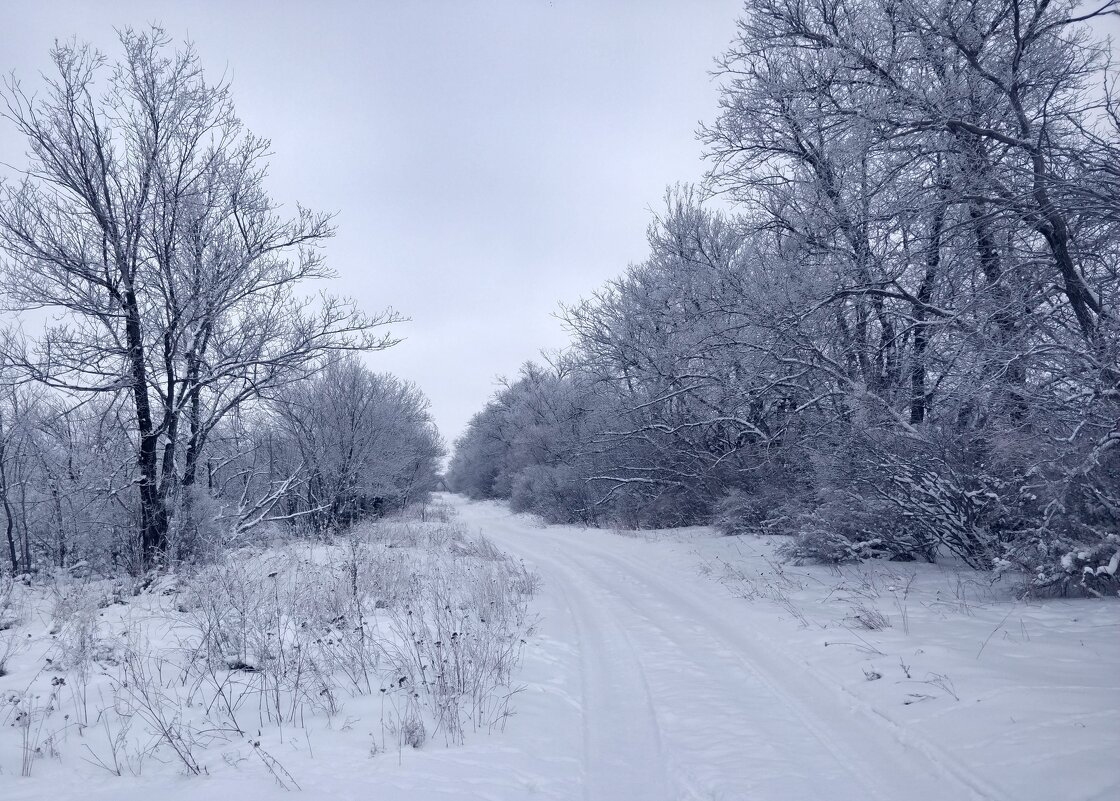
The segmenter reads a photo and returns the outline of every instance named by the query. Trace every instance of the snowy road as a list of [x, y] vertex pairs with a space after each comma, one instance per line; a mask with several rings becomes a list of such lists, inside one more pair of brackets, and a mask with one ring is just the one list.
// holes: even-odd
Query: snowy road
[[[806, 666], [784, 652], [773, 635], [737, 624], [737, 601], [722, 595], [687, 564], [661, 565], [647, 543], [605, 532], [567, 528], [540, 528], [494, 504], [470, 503], [453, 499], [464, 523], [523, 560], [541, 575], [541, 634], [551, 665], [529, 664], [533, 672], [552, 671], [532, 679], [538, 693], [564, 698], [521, 698], [516, 728], [523, 731], [540, 716], [553, 763], [576, 766], [573, 786], [589, 801], [659, 801], [671, 799], [722, 799], [850, 801], [1003, 798], [999, 792], [862, 705], [857, 699], [811, 675]], [[543, 796], [563, 793], [561, 787], [540, 785]]]
[[[541, 620], [525, 646], [510, 718], [501, 726], [468, 731], [465, 743], [451, 746], [436, 728], [422, 748], [384, 748], [385, 703], [379, 695], [346, 696], [338, 715], [310, 717], [300, 726], [257, 730], [255, 740], [311, 798], [338, 801], [764, 801], [934, 801], [1068, 799], [1103, 801], [1119, 798], [1117, 646], [1115, 608], [1102, 601], [1062, 601], [1028, 607], [1017, 602], [974, 602], [952, 590], [960, 575], [931, 565], [906, 577], [883, 564], [838, 574], [816, 567], [783, 579], [799, 593], [793, 606], [740, 598], [698, 569], [724, 555], [755, 582], [773, 581], [778, 572], [769, 543], [716, 537], [706, 528], [637, 537], [573, 527], [544, 527], [499, 505], [447, 497], [467, 534], [481, 534], [540, 574], [542, 583], [532, 603]], [[0, 798], [9, 801], [80, 799], [87, 801], [196, 801], [217, 798], [269, 801], [291, 798], [247, 742], [229, 737], [202, 754], [203, 776], [185, 776], [165, 754], [127, 751], [135, 767], [119, 777], [89, 761], [98, 731], [65, 725], [53, 736], [29, 779], [19, 778], [20, 748], [0, 749]], [[851, 605], [877, 598], [898, 623], [873, 632], [850, 625]], [[106, 627], [119, 632], [165, 619], [140, 602], [108, 608], [121, 617]], [[886, 606], [901, 599], [892, 583], [915, 582], [909, 606]], [[44, 611], [32, 618], [44, 646], [53, 641]], [[42, 675], [42, 651], [26, 670]]]

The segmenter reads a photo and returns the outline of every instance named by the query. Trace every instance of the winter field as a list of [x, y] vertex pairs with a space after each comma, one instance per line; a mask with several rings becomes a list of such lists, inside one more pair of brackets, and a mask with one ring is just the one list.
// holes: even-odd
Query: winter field
[[334, 544], [279, 544], [166, 578], [146, 588], [69, 576], [48, 585], [6, 585], [1, 595], [0, 782], [4, 799], [278, 797], [301, 791], [315, 798], [444, 799], [988, 799], [1112, 799], [1120, 791], [1120, 623], [1115, 602], [1095, 600], [1016, 601], [1011, 585], [943, 565], [874, 562], [834, 569], [780, 563], [765, 537], [720, 537], [706, 527], [633, 533], [544, 525], [497, 505], [445, 496], [423, 514], [368, 526]]

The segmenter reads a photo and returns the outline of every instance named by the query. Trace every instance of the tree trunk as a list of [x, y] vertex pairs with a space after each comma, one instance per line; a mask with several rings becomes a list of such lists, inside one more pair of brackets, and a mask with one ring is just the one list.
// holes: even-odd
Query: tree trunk
[[1003, 369], [1006, 392], [1006, 408], [1010, 418], [1016, 421], [1021, 420], [1026, 416], [1027, 408], [1023, 395], [1026, 376], [1024, 364], [1016, 351], [1020, 322], [1014, 306], [1014, 296], [1007, 284], [999, 252], [988, 223], [988, 211], [982, 202], [969, 203], [969, 213], [972, 224], [981, 269], [993, 293], [995, 308], [992, 318], [997, 333], [998, 357], [1005, 362]]
[[154, 428], [149, 398], [139, 311], [135, 291], [130, 287], [124, 294], [124, 308], [126, 319], [126, 333], [132, 381], [132, 392], [136, 417], [139, 446], [137, 457], [139, 470], [140, 530], [139, 535], [141, 572], [159, 567], [163, 563], [167, 548], [168, 517], [158, 480], [158, 449], [159, 433]]
[[926, 321], [926, 307], [932, 299], [933, 286], [940, 268], [942, 235], [947, 207], [943, 186], [941, 194], [931, 222], [930, 235], [926, 250], [926, 269], [917, 296], [919, 304], [913, 313], [916, 321], [913, 338], [913, 360], [911, 371], [910, 423], [916, 425], [924, 422], [928, 412], [927, 367], [926, 358], [929, 341], [929, 325]]
[[19, 574], [19, 563], [14, 536], [14, 520], [8, 496], [8, 487], [5, 463], [6, 455], [6, 445], [0, 440], [0, 498], [2, 502], [6, 518], [6, 534], [13, 574]]

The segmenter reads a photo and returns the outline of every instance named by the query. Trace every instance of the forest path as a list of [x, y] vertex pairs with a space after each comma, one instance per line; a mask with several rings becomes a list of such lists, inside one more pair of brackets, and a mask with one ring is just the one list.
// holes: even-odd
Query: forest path
[[[725, 596], [690, 565], [659, 563], [660, 552], [638, 539], [590, 529], [538, 526], [497, 504], [470, 502], [451, 498], [465, 526], [484, 535], [539, 573], [543, 581], [538, 599], [542, 620], [539, 634], [555, 657], [550, 682], [567, 702], [552, 705], [548, 725], [556, 734], [556, 756], [580, 766], [582, 796], [590, 801], [667, 801], [671, 799], [718, 799], [866, 801], [878, 800], [998, 799], [1004, 796], [929, 745], [913, 738], [842, 690], [819, 679], [780, 646], [781, 621], [772, 632], [746, 629], [737, 623], [739, 600]], [[561, 732], [578, 733], [578, 743], [565, 742]]]

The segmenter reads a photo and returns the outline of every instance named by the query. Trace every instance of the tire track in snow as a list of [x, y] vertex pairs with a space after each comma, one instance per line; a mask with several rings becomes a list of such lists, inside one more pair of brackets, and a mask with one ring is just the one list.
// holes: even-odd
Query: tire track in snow
[[[607, 562], [603, 557], [582, 551], [565, 556], [583, 573], [596, 579], [612, 598], [615, 611], [620, 603], [626, 608], [632, 626], [646, 632], [646, 643], [659, 638], [667, 648], [645, 654], [645, 660], [671, 663], [663, 688], [693, 679], [683, 701], [693, 706], [691, 719], [677, 715], [682, 744], [706, 740], [715, 723], [722, 718], [725, 736], [741, 742], [753, 738], [761, 742], [786, 739], [784, 753], [767, 756], [752, 748], [726, 768], [726, 774], [714, 779], [710, 764], [708, 781], [698, 780], [695, 767], [681, 764], [674, 798], [739, 798], [749, 793], [751, 798], [827, 798], [831, 801], [887, 801], [895, 795], [878, 778], [873, 767], [867, 766], [828, 731], [763, 676], [751, 663], [732, 651], [713, 652], [713, 644], [723, 644], [693, 616], [684, 625], [667, 623], [670, 616], [651, 616], [649, 594], [627, 589], [631, 587], [647, 588], [630, 573], [608, 567], [609, 574], [589, 561]], [[712, 703], [700, 714], [701, 700], [695, 695], [701, 686], [715, 691], [722, 703]], [[791, 732], [788, 713], [805, 729]], [[770, 700], [771, 710], [759, 710], [759, 701]], [[737, 698], [748, 701], [740, 710], [732, 700]], [[711, 751], [696, 755], [713, 761]], [[812, 741], [822, 750], [813, 754]], [[745, 769], [743, 777], [732, 772]], [[618, 580], [606, 581], [610, 573]], [[827, 785], [829, 795], [821, 795]], [[692, 670], [681, 667], [688, 662]]]
[[[647, 563], [646, 545], [594, 531], [533, 528], [496, 506], [461, 506], [464, 518], [481, 527], [505, 549], [522, 555], [546, 576], [546, 588], [562, 596], [577, 628], [584, 677], [586, 799], [730, 798], [789, 799], [814, 797], [836, 801], [903, 798], [913, 801], [941, 799], [1003, 799], [1002, 794], [922, 740], [912, 736], [842, 689], [822, 680], [778, 645], [734, 626], [734, 601], [702, 587], [697, 577], [681, 592], [681, 575]], [[655, 733], [651, 740], [627, 742], [625, 759], [647, 767], [651, 759], [663, 767], [654, 781], [645, 769], [611, 774], [602, 750], [618, 746], [618, 725], [601, 708], [622, 710]], [[711, 748], [703, 748], [704, 727], [711, 728]], [[726, 741], [747, 743], [738, 752], [727, 749]]]
[[[778, 643], [766, 642], [768, 655], [745, 632], [712, 615], [711, 607], [683, 594], [657, 574], [637, 561], [625, 561], [589, 542], [582, 542], [580, 553], [609, 564], [616, 574], [640, 578], [637, 583], [647, 590], [646, 596], [630, 602], [638, 608], [660, 605], [668, 611], [691, 611], [690, 622], [699, 623], [710, 637], [735, 646], [740, 664], [782, 698], [823, 744], [852, 766], [859, 764], [858, 775], [887, 798], [898, 798], [901, 791], [909, 801], [971, 798], [980, 801], [1006, 801], [1006, 795], [931, 744], [911, 734], [840, 687], [825, 682], [811, 672], [806, 664], [784, 653]], [[874, 746], [861, 754], [849, 745], [859, 733], [858, 741]], [[823, 718], [846, 718], [842, 732]], [[846, 704], [836, 704], [838, 699], [846, 699]], [[829, 709], [834, 715], [820, 714]], [[946, 783], [956, 786], [951, 792]]]
[[626, 630], [614, 620], [604, 621], [596, 611], [603, 606], [604, 592], [582, 578], [578, 570], [554, 561], [535, 560], [535, 567], [545, 574], [545, 584], [555, 588], [568, 612], [574, 629], [576, 647], [580, 654], [583, 734], [584, 798], [590, 801], [633, 798], [645, 801], [668, 801], [673, 798], [665, 771], [665, 759], [653, 697], [636, 650]]

